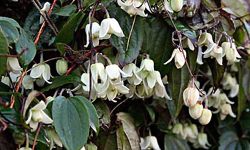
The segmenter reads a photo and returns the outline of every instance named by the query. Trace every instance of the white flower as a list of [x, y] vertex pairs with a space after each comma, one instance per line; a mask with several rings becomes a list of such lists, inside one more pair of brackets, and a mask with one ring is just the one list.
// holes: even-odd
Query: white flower
[[191, 139], [195, 139], [197, 137], [197, 133], [195, 129], [194, 131], [193, 128], [192, 128], [186, 124], [184, 126], [182, 138], [185, 139], [189, 139], [187, 140]]
[[23, 79], [22, 84], [25, 90], [26, 89], [33, 89], [34, 87], [33, 80], [35, 80], [31, 78], [30, 75], [25, 75]]
[[204, 57], [205, 58], [212, 57], [210, 58], [215, 58], [219, 65], [223, 65], [222, 62], [223, 62], [223, 58], [225, 55], [224, 49], [216, 44], [217, 43], [213, 43], [209, 45], [207, 49], [203, 54], [205, 54]]
[[79, 150], [86, 150], [84, 146]]
[[[97, 22], [93, 22], [92, 25], [92, 43], [94, 47], [98, 46], [99, 44], [99, 36], [100, 26]], [[87, 24], [85, 28], [86, 37], [86, 41], [87, 43], [83, 46], [88, 47], [90, 40], [89, 33], [90, 35], [90, 24]]]
[[202, 112], [202, 114], [200, 118], [199, 119], [200, 124], [205, 125], [206, 125], [210, 122], [212, 117], [212, 113], [209, 109], [205, 108], [204, 108]]
[[56, 61], [56, 70], [59, 75], [62, 75], [66, 73], [68, 68], [68, 64], [66, 60], [64, 59], [60, 59]]
[[151, 149], [156, 150], [160, 150], [160, 148], [156, 137], [154, 136], [146, 136], [148, 137], [140, 138], [141, 139], [140, 146], [142, 150], [146, 150]]
[[189, 107], [189, 114], [193, 119], [197, 119], [201, 116], [203, 109], [203, 105], [196, 103], [198, 104], [196, 104], [193, 106]]
[[114, 34], [119, 37], [123, 37], [125, 36], [119, 24], [116, 19], [112, 18], [107, 18], [103, 20], [102, 20], [99, 33], [99, 38], [102, 39], [109, 39], [111, 36], [111, 34]]
[[181, 50], [177, 48], [176, 50], [175, 48], [172, 54], [170, 59], [166, 62], [163, 64], [165, 65], [172, 61], [173, 57], [175, 60], [175, 65], [177, 68], [178, 69], [182, 68], [184, 66], [186, 59], [186, 50], [185, 52], [184, 48], [182, 52]]
[[241, 58], [241, 57], [238, 52], [236, 47], [235, 43], [225, 42], [223, 42], [222, 45], [221, 45], [225, 52], [226, 58], [227, 59], [229, 64], [234, 64], [235, 62], [239, 62], [239, 60], [237, 59]]
[[98, 83], [99, 78], [102, 82], [105, 82], [107, 79], [107, 75], [104, 65], [101, 63], [94, 63], [96, 64], [92, 64], [90, 70], [91, 68], [91, 73], [93, 80], [94, 83]]
[[12, 82], [17, 82], [19, 78], [22, 73], [21, 71], [19, 72], [9, 72], [9, 76], [10, 76]]
[[198, 43], [196, 43], [200, 46], [206, 45], [206, 46], [214, 43], [212, 35], [209, 33], [205, 32], [201, 34], [198, 39]]
[[221, 111], [220, 112], [220, 116], [221, 120], [224, 120], [225, 119], [227, 115], [229, 115], [234, 118], [237, 116], [233, 113], [232, 108], [230, 104], [222, 104], [224, 105], [220, 106]]
[[43, 7], [40, 11], [41, 15], [42, 14], [40, 17], [40, 23], [41, 25], [44, 21], [44, 19], [42, 15], [46, 15], [45, 14], [45, 12], [48, 12], [50, 8], [50, 5], [52, 5], [48, 2], [46, 2], [43, 6]]
[[184, 134], [183, 131], [184, 133], [183, 129], [183, 125], [181, 123], [177, 123], [177, 125], [176, 123], [172, 129], [172, 132], [175, 134], [183, 136], [182, 135]]
[[196, 143], [194, 143], [194, 147], [197, 148], [209, 149], [209, 146], [211, 146], [208, 142], [207, 138], [207, 134], [203, 133], [199, 133], [198, 136]]
[[106, 67], [106, 72], [109, 78], [109, 79], [114, 80], [120, 79], [122, 74], [123, 77], [127, 77], [128, 75], [120, 69], [118, 65], [114, 64], [112, 64], [107, 66]]
[[238, 85], [237, 81], [235, 77], [231, 77], [233, 76], [229, 73], [225, 73], [224, 76], [223, 80], [222, 81], [223, 89], [228, 90], [230, 90], [229, 97], [232, 98], [236, 96], [237, 96], [237, 95], [239, 91], [239, 83]]
[[183, 96], [184, 104], [189, 107], [192, 106], [194, 106], [197, 102], [198, 101], [200, 96], [199, 97], [199, 92], [197, 88], [193, 86], [188, 86], [183, 92]]
[[130, 84], [136, 85], [139, 85], [141, 83], [142, 79], [139, 77], [138, 73], [137, 73], [139, 69], [134, 63], [130, 63], [123, 67], [123, 69], [122, 69], [125, 74], [127, 74], [128, 78], [127, 76], [127, 79]]
[[146, 2], [142, 2], [139, 0], [117, 0], [118, 5], [122, 8], [120, 9], [122, 9], [130, 15], [132, 16], [133, 15], [138, 15], [144, 17], [148, 16], [145, 14], [145, 10], [148, 6], [147, 7], [147, 2], [145, 3]]
[[8, 57], [7, 60], [7, 67], [8, 71], [10, 71], [17, 74], [21, 72], [23, 69], [20, 65], [18, 59], [14, 57]]
[[55, 131], [54, 129], [48, 129], [47, 131], [48, 137], [51, 139], [49, 140], [53, 140], [50, 142], [54, 142], [53, 144], [54, 146], [54, 143], [60, 147], [62, 147], [63, 146], [61, 141], [58, 135]]
[[51, 76], [50, 67], [48, 64], [44, 63], [39, 63], [41, 64], [35, 64], [33, 65], [31, 70], [30, 77], [35, 78], [33, 79], [43, 78], [43, 80], [50, 84], [53, 83], [49, 81]]
[[11, 83], [9, 77], [2, 76], [1, 78], [1, 82], [8, 86], [11, 86]]
[[26, 124], [29, 124], [32, 129], [32, 131], [35, 131], [37, 128], [39, 123], [51, 124], [53, 121], [44, 111], [46, 108], [46, 103], [45, 105], [44, 101], [41, 101], [29, 110], [29, 115], [27, 121], [26, 119]]
[[183, 6], [183, 0], [170, 0], [170, 5], [173, 10], [173, 11], [177, 12], [181, 11], [181, 10]]

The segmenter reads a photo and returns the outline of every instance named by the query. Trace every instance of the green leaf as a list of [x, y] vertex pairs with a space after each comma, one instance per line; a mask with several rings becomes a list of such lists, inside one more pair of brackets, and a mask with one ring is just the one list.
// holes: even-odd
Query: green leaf
[[36, 48], [34, 43], [23, 29], [20, 29], [20, 37], [16, 44], [16, 50], [18, 54], [19, 52], [19, 54], [23, 52], [23, 53], [20, 58], [21, 58], [22, 63], [25, 65], [29, 65], [29, 64], [34, 58], [36, 54]]
[[169, 65], [163, 65], [170, 57], [174, 48], [173, 48], [171, 39], [172, 37], [172, 30], [168, 25], [168, 24], [160, 19], [156, 18], [152, 18], [145, 20], [147, 21], [143, 23], [145, 27], [144, 32], [144, 37], [143, 41], [142, 52], [149, 54], [150, 58], [154, 60], [155, 64], [155, 68], [163, 74], [169, 73], [168, 72], [172, 69], [169, 69], [173, 66]]
[[[4, 35], [4, 34], [1, 27], [0, 28], [0, 54], [8, 54], [9, 51], [8, 46], [8, 42], [5, 36]], [[6, 72], [6, 68], [7, 58], [5, 57], [0, 57], [0, 64], [1, 68], [0, 71], [0, 75], [2, 75]]]
[[71, 84], [80, 83], [81, 83], [80, 78], [79, 76], [72, 74], [71, 75], [65, 76], [59, 76], [52, 79], [52, 84], [49, 85], [41, 90], [43, 92], [44, 92], [58, 88], [67, 84], [73, 83]]
[[76, 12], [76, 8], [77, 9], [75, 5], [67, 5], [61, 8], [58, 8], [58, 9], [54, 11], [54, 14], [61, 16], [70, 16], [75, 10]]
[[140, 148], [139, 142], [140, 140], [135, 128], [133, 119], [129, 114], [122, 112], [120, 112], [116, 114], [117, 116], [117, 121], [120, 121], [122, 124], [123, 129], [125, 134], [126, 134], [127, 137], [132, 150], [139, 150]]
[[56, 43], [56, 47], [58, 51], [59, 51], [61, 55], [64, 55], [65, 51], [66, 50], [68, 46], [66, 44], [62, 43]]
[[52, 108], [52, 114], [54, 122], [55, 129], [59, 136], [64, 146], [69, 150], [80, 150], [87, 141], [89, 134], [89, 115], [87, 109], [84, 105], [78, 98], [72, 97], [71, 97], [67, 99], [63, 96], [59, 96], [54, 100]]
[[175, 135], [167, 134], [169, 135], [165, 135], [164, 142], [164, 149], [167, 150], [190, 150], [190, 148], [188, 144], [187, 145], [187, 141], [180, 139], [174, 136]]
[[126, 134], [125, 134], [122, 126], [120, 127], [116, 130], [117, 144], [117, 148], [120, 150], [132, 150], [128, 139], [126, 136]]
[[111, 119], [110, 118], [110, 112], [109, 108], [106, 103], [103, 102], [103, 100], [95, 100], [97, 101], [93, 101], [95, 102], [93, 103], [96, 109], [97, 113], [100, 118], [101, 123], [105, 125], [111, 124], [110, 123]]
[[242, 113], [241, 117], [240, 118], [240, 124], [243, 131], [248, 131], [249, 133], [250, 129], [250, 125], [249, 127], [250, 121], [250, 113], [249, 109], [250, 109], [248, 106]]
[[94, 106], [89, 100], [82, 96], [75, 96], [75, 98], [78, 98], [82, 103], [83, 101], [84, 106], [86, 107], [89, 114], [90, 120], [89, 119], [90, 125], [90, 126], [97, 134], [99, 131], [99, 120], [97, 112]]
[[[172, 98], [175, 103], [176, 110], [175, 111], [175, 116], [176, 118], [179, 114], [182, 108], [183, 104], [183, 92], [186, 87], [187, 87], [190, 77], [188, 70], [186, 66], [186, 65], [182, 67], [184, 68], [178, 69], [174, 67], [172, 70], [172, 75], [170, 80], [170, 84], [171, 88]], [[171, 110], [170, 107], [169, 109]]]
[[66, 43], [66, 44], [71, 42], [72, 41], [74, 37], [74, 33], [78, 27], [79, 24], [82, 20], [84, 16], [85, 15], [81, 12], [77, 12], [79, 13], [75, 13], [70, 16], [69, 20], [65, 23], [63, 27], [58, 34], [55, 40], [55, 43]]
[[[134, 17], [130, 17], [127, 13], [120, 9], [120, 7], [116, 7], [112, 5], [112, 7], [109, 7], [111, 17], [116, 18], [120, 25], [125, 35], [125, 37], [118, 37], [114, 35], [112, 35], [111, 40], [110, 38], [111, 43], [118, 51], [118, 60], [120, 64], [124, 65], [133, 61], [137, 58], [141, 49], [143, 40], [143, 26], [142, 17], [138, 17], [138, 15], [135, 19]], [[133, 27], [133, 21], [135, 21]], [[130, 33], [131, 31], [131, 36], [130, 37]], [[132, 29], [132, 33], [131, 30], [131, 28]]]
[[155, 112], [152, 107], [151, 107], [147, 105], [145, 105], [145, 107], [149, 115], [151, 120], [153, 121], [151, 122], [155, 122]]
[[21, 28], [17, 21], [14, 20], [14, 19], [6, 17], [0, 17], [0, 22], [3, 21], [7, 21], [8, 22], [13, 26], [17, 28]]
[[102, 131], [98, 137], [97, 143], [98, 149], [99, 150], [117, 150], [117, 143], [115, 133], [110, 133], [110, 132], [108, 133], [103, 131], [103, 133]]
[[234, 149], [237, 143], [235, 142], [239, 141], [239, 139], [236, 133], [232, 131], [228, 131], [226, 132], [225, 132], [220, 136], [219, 141], [220, 147], [219, 145], [219, 150], [229, 150], [227, 149], [232, 148]]
[[17, 29], [17, 28], [7, 21], [3, 20], [0, 20], [0, 27], [1, 27], [3, 32], [5, 36], [8, 40], [8, 43], [16, 43], [18, 41], [19, 37], [19, 33]]

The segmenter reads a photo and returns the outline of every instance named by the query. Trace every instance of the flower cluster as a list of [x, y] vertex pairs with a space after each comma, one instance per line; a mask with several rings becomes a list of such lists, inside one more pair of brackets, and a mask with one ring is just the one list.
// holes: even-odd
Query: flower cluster
[[[82, 74], [81, 79], [84, 85], [82, 86], [84, 91], [87, 92], [91, 91], [91, 98], [93, 99], [100, 98], [107, 99], [111, 101], [115, 101], [114, 99], [121, 94], [126, 94], [126, 96], [130, 98], [135, 95], [141, 98], [149, 97], [154, 95], [160, 97], [168, 97], [159, 72], [154, 70], [154, 62], [150, 59], [143, 59], [139, 68], [133, 63], [128, 64], [121, 69], [120, 69], [118, 65], [114, 64], [107, 65], [106, 67], [101, 63], [95, 63], [90, 66], [91, 74], [91, 85], [90, 82], [90, 73], [88, 72]], [[123, 82], [127, 80], [127, 86], [125, 86]]]
[[215, 113], [219, 113], [220, 111], [220, 119], [223, 120], [225, 119], [227, 115], [231, 115], [230, 116], [235, 118], [237, 116], [233, 113], [232, 109], [231, 104], [234, 104], [234, 102], [230, 101], [225, 93], [222, 93], [220, 89], [217, 89], [213, 94], [208, 97], [208, 105], [209, 107], [213, 107], [217, 109], [215, 112]]
[[207, 134], [202, 132], [198, 132], [197, 126], [194, 124], [189, 124], [185, 123], [185, 124], [178, 123], [174, 125], [171, 130], [172, 130], [172, 132], [181, 138], [188, 141], [193, 144], [194, 149], [195, 148], [198, 148], [209, 149], [209, 146], [211, 146], [208, 142], [207, 138]]
[[[111, 36], [113, 34], [119, 37], [123, 37], [125, 36], [118, 22], [115, 18], [109, 18], [109, 17], [107, 18], [102, 20], [101, 24], [100, 26], [97, 22], [93, 22], [91, 26], [91, 24], [87, 24], [85, 28], [86, 35], [86, 39], [87, 43], [83, 46], [87, 47], [89, 47], [88, 46], [90, 42], [90, 38], [89, 36], [90, 32], [92, 32], [91, 34], [92, 40], [91, 38], [93, 46], [95, 47], [99, 45], [99, 40], [109, 39]], [[90, 27], [92, 26], [92, 28], [90, 31]]]
[[122, 8], [121, 9], [128, 13], [128, 14], [132, 16], [134, 15], [138, 15], [144, 17], [148, 16], [147, 15], [146, 13], [145, 15], [145, 9], [147, 9], [150, 13], [150, 9], [147, 1], [143, 1], [143, 2], [140, 0], [117, 0], [118, 5]]
[[238, 59], [241, 58], [241, 57], [238, 52], [234, 43], [230, 42], [223, 42], [220, 47], [215, 41], [214, 43], [212, 35], [210, 33], [204, 32], [199, 36], [198, 43], [199, 46], [205, 46], [208, 48], [203, 52], [202, 53], [202, 49], [199, 49], [197, 60], [198, 65], [199, 64], [203, 64], [202, 57], [205, 58], [215, 58], [219, 65], [222, 65], [223, 61], [223, 57], [226, 56], [226, 58], [229, 64], [232, 64], [239, 61]]
[[207, 108], [204, 108], [202, 104], [202, 99], [204, 98], [200, 97], [200, 93], [198, 89], [195, 87], [194, 82], [195, 81], [191, 81], [188, 86], [183, 92], [183, 96], [184, 104], [189, 107], [189, 112], [190, 116], [194, 119], [198, 119], [201, 124], [204, 125], [208, 124], [210, 121], [212, 116], [212, 112]]

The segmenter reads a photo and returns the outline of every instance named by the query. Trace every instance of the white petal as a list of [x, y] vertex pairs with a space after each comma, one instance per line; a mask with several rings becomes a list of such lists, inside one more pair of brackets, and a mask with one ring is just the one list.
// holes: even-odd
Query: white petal
[[104, 38], [108, 33], [110, 29], [110, 24], [109, 19], [105, 19], [103, 20], [102, 20], [100, 28], [99, 35], [100, 39], [104, 39]]
[[235, 97], [235, 95], [236, 97], [239, 91], [239, 84], [237, 84], [233, 86], [230, 91], [229, 96], [231, 98]]
[[110, 22], [111, 28], [113, 32], [113, 34], [114, 34], [119, 37], [124, 37], [125, 36], [117, 20], [113, 18], [110, 18]]
[[148, 83], [149, 88], [153, 88], [155, 86], [156, 80], [155, 73], [154, 72], [150, 72], [146, 79], [147, 81], [147, 85]]
[[50, 67], [48, 64], [44, 64], [45, 69], [43, 73], [42, 74], [43, 78], [47, 83], [51, 84], [53, 82], [47, 81], [49, 80], [51, 76]]
[[120, 76], [120, 68], [117, 66], [119, 65], [113, 64], [111, 65], [106, 66], [106, 71], [108, 76], [111, 80], [116, 79], [118, 79]]
[[46, 107], [46, 105], [44, 101], [40, 101], [40, 102], [30, 109], [33, 110], [44, 110]]
[[209, 44], [206, 51], [201, 54], [206, 54], [210, 53], [213, 49], [217, 47], [217, 44], [216, 43], [213, 43]]
[[54, 122], [53, 121], [46, 113], [42, 111], [41, 114], [42, 114], [42, 118], [41, 122], [46, 124], [50, 124]]
[[31, 77], [36, 79], [37, 78], [41, 77], [43, 72], [44, 72], [45, 68], [45, 66], [41, 64], [34, 64], [32, 67], [30, 74]]
[[31, 131], [34, 132], [38, 127], [38, 123], [40, 122], [35, 122], [31, 120], [31, 122], [29, 124], [32, 129]]
[[29, 110], [29, 114], [28, 119], [24, 122], [27, 124], [29, 124], [31, 122], [32, 116], [32, 112], [33, 111]]
[[89, 73], [83, 73], [81, 77], [81, 82], [85, 85], [82, 86], [84, 91], [87, 91], [88, 92], [90, 88], [90, 85], [89, 80], [90, 82], [89, 77]]
[[33, 89], [34, 87], [33, 80], [29, 75], [25, 75], [23, 79], [22, 84], [25, 89]]
[[169, 60], [163, 64], [165, 65], [172, 61], [172, 59], [175, 57], [176, 53], [180, 50], [178, 49], [174, 49], [174, 51], [173, 51], [171, 56]]
[[198, 53], [196, 62], [200, 65], [204, 64], [203, 63], [202, 56], [202, 48], [200, 46], [198, 49]]
[[20, 65], [17, 58], [13, 57], [8, 57], [7, 60], [9, 66], [12, 72], [13, 70], [14, 72], [17, 71], [22, 71], [23, 70]]

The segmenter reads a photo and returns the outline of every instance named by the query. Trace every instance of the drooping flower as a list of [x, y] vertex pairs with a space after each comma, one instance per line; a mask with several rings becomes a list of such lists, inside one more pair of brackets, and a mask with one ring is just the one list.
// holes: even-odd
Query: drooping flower
[[90, 70], [91, 68], [91, 73], [93, 80], [94, 83], [98, 83], [98, 80], [102, 80], [100, 81], [105, 82], [107, 79], [107, 73], [103, 64], [101, 63], [94, 63], [96, 64], [92, 64]]
[[239, 91], [239, 84], [237, 82], [236, 78], [234, 77], [229, 73], [225, 73], [224, 76], [224, 77], [221, 83], [222, 83], [223, 87], [223, 89], [228, 90], [230, 90], [229, 97], [232, 98], [236, 96], [237, 96], [237, 95]]
[[45, 2], [47, 3], [44, 3], [43, 7], [40, 11], [41, 15], [42, 14], [40, 17], [40, 23], [41, 25], [44, 21], [44, 19], [42, 15], [46, 15], [45, 14], [45, 12], [48, 12], [50, 8], [50, 4], [51, 5], [49, 2]]
[[208, 142], [207, 135], [206, 133], [199, 133], [197, 139], [197, 141], [192, 145], [196, 148], [210, 149], [208, 148], [211, 146]]
[[117, 0], [118, 5], [122, 8], [120, 9], [122, 9], [130, 15], [132, 16], [133, 15], [138, 15], [144, 17], [148, 16], [147, 15], [146, 13], [145, 15], [145, 10], [148, 6], [147, 2], [142, 2], [139, 0]]
[[51, 124], [53, 121], [44, 111], [46, 108], [47, 107], [44, 101], [41, 101], [29, 110], [29, 115], [27, 121], [26, 119], [26, 124], [29, 124], [30, 128], [31, 126], [32, 131], [35, 131], [37, 128], [39, 123]]
[[195, 139], [197, 136], [197, 132], [199, 131], [197, 131], [192, 128], [190, 128], [192, 127], [187, 124], [184, 125], [184, 126], [182, 138], [185, 139], [189, 140], [190, 139]]
[[20, 65], [18, 59], [14, 57], [8, 57], [7, 60], [7, 70], [17, 74], [18, 73], [20, 73], [23, 69]]
[[233, 113], [231, 105], [226, 103], [227, 104], [224, 104], [221, 106], [220, 107], [221, 112], [220, 110], [220, 116], [221, 120], [224, 120], [225, 119], [227, 115], [229, 115], [234, 118], [237, 116]]
[[183, 129], [183, 125], [181, 123], [177, 123], [173, 126], [172, 131], [173, 133], [181, 136], [184, 134], [183, 131], [184, 133]]
[[200, 118], [201, 115], [203, 110], [203, 105], [202, 105], [198, 103], [197, 103], [193, 106], [189, 107], [189, 114], [193, 119], [197, 119]]
[[226, 58], [227, 59], [229, 64], [234, 64], [235, 62], [239, 62], [239, 60], [241, 57], [238, 52], [236, 47], [235, 43], [225, 42], [224, 41], [221, 45], [225, 52]]
[[174, 11], [177, 12], [181, 11], [182, 8], [184, 3], [183, 4], [183, 0], [164, 0], [164, 8], [168, 11], [173, 13]]
[[172, 61], [174, 57], [175, 63], [175, 65], [177, 68], [178, 69], [182, 68], [184, 66], [186, 59], [186, 52], [183, 48], [182, 52], [179, 48], [176, 48], [172, 53], [172, 54], [169, 60], [163, 64], [165, 65]]
[[142, 79], [139, 77], [138, 72], [139, 68], [133, 63], [129, 63], [131, 64], [126, 64], [128, 65], [124, 66], [122, 70], [123, 70], [123, 73], [124, 71], [127, 75], [128, 76], [127, 79], [129, 83], [135, 85], [139, 85], [141, 83]]
[[[94, 47], [98, 46], [99, 44], [99, 36], [100, 26], [97, 22], [93, 22], [92, 25], [92, 43]], [[90, 40], [89, 33], [90, 35], [90, 24], [87, 24], [85, 28], [86, 38], [86, 44], [83, 46], [88, 47]]]
[[99, 34], [99, 38], [102, 39], [108, 39], [110, 38], [112, 34], [114, 34], [119, 37], [123, 37], [125, 36], [118, 22], [115, 18], [107, 18], [103, 20], [102, 21], [100, 27]]
[[202, 113], [199, 119], [200, 124], [205, 125], [206, 125], [210, 122], [212, 117], [212, 113], [209, 109], [205, 108], [202, 110]]
[[184, 104], [189, 107], [194, 106], [197, 102], [198, 101], [200, 96], [199, 97], [199, 92], [197, 88], [193, 86], [191, 86], [189, 85], [183, 92], [183, 96]]
[[47, 131], [48, 137], [49, 137], [51, 141], [49, 142], [53, 142], [53, 146], [54, 144], [54, 142], [57, 146], [62, 147], [63, 146], [61, 141], [58, 135], [54, 129], [48, 129]]
[[34, 87], [34, 82], [33, 84], [34, 80], [34, 79], [29, 76], [31, 75], [25, 75], [23, 79], [22, 84], [25, 90], [26, 89], [33, 89]]
[[217, 43], [212, 43], [214, 44], [210, 44], [208, 48], [203, 54], [204, 54], [204, 58], [210, 58], [208, 57], [215, 58], [218, 63], [218, 64], [223, 65], [222, 62], [223, 64], [223, 58], [225, 55], [224, 49], [216, 44]]
[[127, 77], [126, 73], [121, 70], [118, 65], [114, 64], [112, 64], [107, 66], [106, 67], [106, 72], [109, 78], [109, 79], [114, 80], [122, 78], [121, 77], [122, 74], [123, 77]]
[[35, 64], [33, 65], [31, 70], [30, 77], [34, 78], [35, 79], [40, 79], [38, 78], [42, 79], [41, 78], [48, 83], [50, 84], [53, 83], [49, 81], [51, 76], [50, 67], [48, 64], [44, 63], [39, 63], [41, 64]]
[[64, 59], [59, 59], [61, 60], [57, 60], [56, 63], [56, 70], [59, 75], [62, 75], [66, 73], [68, 68], [68, 64], [66, 60]]
[[154, 136], [146, 136], [148, 137], [140, 138], [141, 142], [140, 141], [140, 146], [142, 150], [146, 150], [150, 149], [155, 150], [160, 150], [160, 148], [156, 137]]

